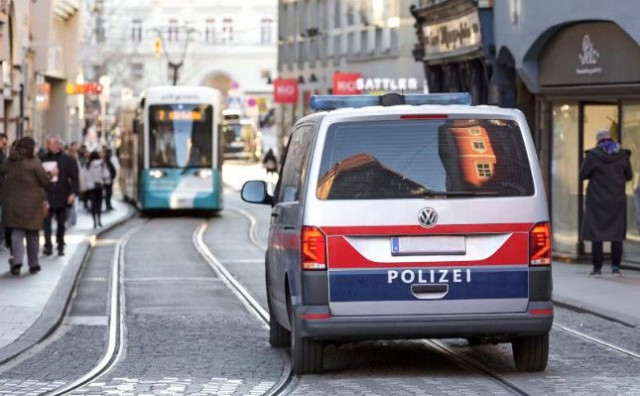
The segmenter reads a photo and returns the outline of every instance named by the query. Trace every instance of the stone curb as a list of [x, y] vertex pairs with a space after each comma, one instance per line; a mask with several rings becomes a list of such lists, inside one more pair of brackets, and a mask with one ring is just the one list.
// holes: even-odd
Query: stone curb
[[[81, 271], [88, 259], [91, 251], [90, 243], [88, 240], [80, 243], [74, 254], [69, 261], [62, 274], [58, 284], [49, 299], [40, 317], [17, 339], [4, 347], [0, 348], [0, 365], [5, 364], [43, 340], [59, 327], [67, 310], [74, 289]], [[86, 235], [90, 237], [98, 237], [129, 221], [137, 211], [128, 204], [123, 202], [127, 207], [127, 215], [97, 232], [91, 232]]]

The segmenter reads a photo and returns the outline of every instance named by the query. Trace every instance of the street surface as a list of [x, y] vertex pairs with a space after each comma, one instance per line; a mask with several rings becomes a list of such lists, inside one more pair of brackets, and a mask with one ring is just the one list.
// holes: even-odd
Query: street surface
[[[454, 355], [446, 354], [438, 345], [424, 340], [364, 342], [327, 347], [323, 374], [289, 378], [288, 352], [269, 348], [267, 327], [197, 250], [194, 235], [204, 226], [203, 242], [215, 258], [266, 311], [264, 251], [267, 241], [270, 207], [243, 204], [237, 190], [245, 179], [266, 177], [260, 165], [225, 164], [226, 191], [224, 212], [211, 219], [183, 216], [168, 216], [156, 218], [135, 218], [103, 235], [84, 267], [64, 323], [45, 341], [0, 368], [0, 395], [40, 395], [70, 384], [87, 373], [100, 362], [109, 342], [110, 285], [118, 239], [128, 235], [120, 263], [122, 315], [121, 342], [104, 372], [69, 393], [75, 395], [262, 395], [278, 387], [284, 394], [305, 395], [364, 395], [415, 394], [444, 395], [573, 394], [577, 395], [640, 394], [640, 339], [638, 329], [588, 314], [557, 308], [548, 368], [544, 373], [518, 373], [514, 368], [508, 344], [469, 346], [465, 340], [444, 340], [443, 344], [454, 350]], [[567, 329], [613, 344], [621, 351], [581, 338]]]

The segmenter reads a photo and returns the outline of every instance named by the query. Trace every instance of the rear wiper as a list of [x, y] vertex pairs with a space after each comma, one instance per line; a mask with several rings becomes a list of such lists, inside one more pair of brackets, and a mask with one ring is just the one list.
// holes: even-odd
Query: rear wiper
[[441, 191], [428, 190], [420, 192], [423, 197], [436, 197], [440, 196], [445, 197], [461, 197], [484, 196], [491, 196], [500, 195], [499, 191], [490, 190], [480, 191], [457, 191], [453, 190], [449, 191]]

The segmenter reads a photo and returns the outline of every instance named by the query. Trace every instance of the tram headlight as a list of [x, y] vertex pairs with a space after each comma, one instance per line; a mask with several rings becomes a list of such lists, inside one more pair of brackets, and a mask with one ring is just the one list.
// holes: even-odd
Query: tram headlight
[[149, 175], [153, 178], [157, 179], [161, 178], [166, 174], [161, 170], [157, 170], [151, 170], [149, 171]]
[[213, 171], [210, 169], [202, 169], [198, 171], [198, 176], [202, 178], [211, 178], [213, 174]]

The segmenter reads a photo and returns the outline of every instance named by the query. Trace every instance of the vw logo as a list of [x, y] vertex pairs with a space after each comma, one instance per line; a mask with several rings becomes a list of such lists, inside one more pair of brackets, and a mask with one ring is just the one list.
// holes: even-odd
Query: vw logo
[[418, 217], [419, 222], [422, 226], [427, 228], [432, 227], [437, 223], [438, 219], [438, 214], [436, 210], [432, 208], [427, 207], [420, 210]]

